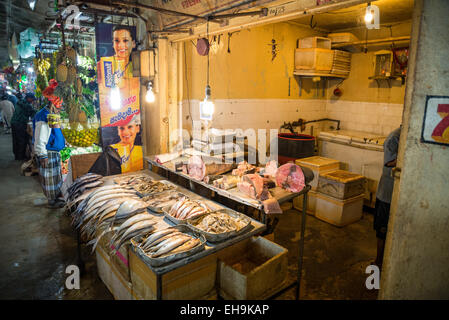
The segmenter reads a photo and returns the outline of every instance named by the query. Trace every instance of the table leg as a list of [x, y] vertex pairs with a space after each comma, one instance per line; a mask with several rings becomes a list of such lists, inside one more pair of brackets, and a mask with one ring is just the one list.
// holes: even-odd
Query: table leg
[[83, 275], [85, 271], [85, 264], [82, 258], [81, 251], [81, 246], [82, 242], [81, 240], [80, 231], [79, 230], [76, 231], [77, 237], [77, 264], [79, 268], [80, 272], [80, 275]]
[[158, 300], [162, 300], [162, 275], [158, 274], [157, 275], [156, 284], [157, 290], [157, 294], [156, 299]]
[[299, 298], [301, 282], [302, 270], [303, 261], [304, 245], [304, 240], [305, 228], [306, 220], [307, 198], [307, 194], [309, 193], [305, 192], [303, 196], [303, 206], [301, 216], [302, 214], [301, 221], [301, 233], [299, 247], [299, 252], [298, 273], [298, 283], [296, 291], [296, 300], [300, 299]]

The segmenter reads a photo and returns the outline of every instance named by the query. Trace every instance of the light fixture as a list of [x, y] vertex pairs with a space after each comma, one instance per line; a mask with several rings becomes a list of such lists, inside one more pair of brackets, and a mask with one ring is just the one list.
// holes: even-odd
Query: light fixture
[[114, 86], [111, 90], [110, 97], [110, 101], [111, 109], [114, 110], [119, 110], [121, 107], [121, 100], [120, 89], [116, 86]]
[[35, 70], [31, 67], [27, 67], [29, 68], [27, 69], [29, 73], [33, 73], [34, 71]]
[[8, 96], [9, 95], [12, 95], [12, 92], [11, 91], [7, 91]]
[[[209, 59], [210, 51], [208, 51], [207, 56], [207, 82], [205, 92], [205, 99], [201, 102], [200, 103], [200, 119], [209, 121], [211, 120], [215, 110], [215, 107], [213, 102], [211, 99], [211, 88], [209, 84], [209, 71], [210, 67]], [[209, 18], [207, 21], [207, 38], [208, 40], [209, 32]]]
[[147, 86], [146, 101], [146, 102], [151, 103], [155, 102], [155, 95], [153, 91], [152, 85], [152, 81], [149, 81]]
[[28, 0], [28, 3], [32, 11], [33, 10], [34, 10], [37, 0]]
[[215, 109], [214, 103], [210, 100], [211, 94], [211, 89], [209, 85], [206, 86], [206, 90], [205, 99], [201, 102], [200, 103], [200, 119], [203, 120], [212, 120], [212, 117], [214, 113]]
[[374, 17], [372, 13], [371, 7], [371, 3], [368, 3], [368, 5], [366, 9], [365, 20], [366, 23], [371, 23]]

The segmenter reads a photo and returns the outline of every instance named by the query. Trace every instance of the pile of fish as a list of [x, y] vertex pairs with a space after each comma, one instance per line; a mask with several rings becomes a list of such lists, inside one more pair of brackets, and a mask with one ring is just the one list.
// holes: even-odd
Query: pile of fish
[[233, 217], [225, 213], [215, 212], [217, 213], [211, 213], [207, 215], [203, 218], [196, 224], [194, 226], [199, 229], [209, 233], [216, 233], [216, 234], [234, 231], [238, 231], [246, 226], [248, 224], [242, 219]]
[[97, 174], [89, 173], [77, 178], [67, 190], [67, 207], [70, 211], [74, 206], [76, 206], [90, 194], [90, 193], [103, 184], [102, 176]]
[[114, 178], [114, 180], [113, 180], [116, 184], [123, 185], [139, 185], [139, 184], [151, 182], [153, 180], [149, 175], [143, 174], [137, 174], [135, 175], [130, 175]]
[[160, 193], [161, 192], [175, 189], [175, 186], [157, 181], [149, 181], [147, 182], [138, 184], [133, 186], [134, 189], [142, 194]]
[[179, 220], [184, 220], [192, 218], [198, 217], [206, 213], [210, 212], [210, 210], [205, 204], [200, 201], [191, 200], [186, 197], [183, 197], [175, 203], [170, 209], [168, 213], [171, 216]]
[[162, 258], [162, 257], [192, 250], [201, 244], [200, 240], [180, 231], [175, 228], [168, 228], [159, 230], [152, 233], [147, 237], [142, 239], [142, 240], [138, 246], [140, 248], [151, 258]]
[[164, 192], [156, 194], [151, 194], [142, 198], [142, 201], [146, 202], [149, 208], [158, 212], [162, 212], [161, 211], [163, 207], [171, 206], [177, 202], [180, 198], [184, 196], [183, 194], [178, 192], [174, 190], [169, 190]]
[[[147, 204], [140, 200], [135, 190], [129, 187], [125, 187], [118, 185], [110, 185], [97, 188], [87, 196], [72, 213], [72, 224], [79, 230], [84, 239], [92, 240], [87, 244], [93, 244], [93, 251], [100, 239], [107, 232], [121, 227], [119, 226], [130, 218], [146, 210]], [[98, 237], [98, 231], [102, 231]], [[146, 216], [151, 217], [147, 212]], [[125, 236], [125, 241], [128, 240]]]

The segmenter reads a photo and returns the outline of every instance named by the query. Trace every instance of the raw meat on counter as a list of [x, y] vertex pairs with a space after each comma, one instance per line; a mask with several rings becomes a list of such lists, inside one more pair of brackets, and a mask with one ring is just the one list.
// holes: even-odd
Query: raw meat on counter
[[270, 195], [268, 199], [263, 201], [262, 203], [263, 203], [264, 212], [267, 214], [279, 214], [283, 213], [283, 212], [278, 202], [275, 198]]
[[243, 161], [238, 164], [237, 168], [232, 171], [232, 175], [241, 177], [245, 175], [246, 174], [254, 173], [256, 171], [256, 167], [250, 164], [245, 161]]
[[157, 155], [155, 157], [155, 161], [160, 164], [171, 161], [179, 157], [180, 157], [181, 153], [179, 152], [175, 152], [173, 153], [168, 153]]
[[254, 199], [264, 200], [268, 198], [268, 187], [264, 183], [264, 179], [260, 175], [256, 174], [247, 174], [242, 177], [242, 181], [237, 183], [237, 187], [241, 192]]
[[276, 160], [272, 160], [267, 163], [263, 172], [263, 175], [266, 177], [271, 178], [275, 178], [278, 167]]
[[238, 182], [241, 180], [239, 176], [231, 176], [227, 175], [229, 176], [224, 176], [220, 179], [213, 181], [213, 185], [218, 188], [226, 190], [236, 187]]
[[275, 179], [277, 185], [291, 192], [298, 192], [302, 191], [305, 185], [305, 180], [304, 175], [302, 169], [298, 166], [292, 163], [286, 163], [278, 168]]
[[231, 170], [234, 166], [234, 164], [207, 162], [203, 161], [201, 156], [194, 155], [189, 159], [187, 167], [189, 176], [195, 179], [202, 181], [206, 176], [211, 175], [217, 175], [222, 174]]

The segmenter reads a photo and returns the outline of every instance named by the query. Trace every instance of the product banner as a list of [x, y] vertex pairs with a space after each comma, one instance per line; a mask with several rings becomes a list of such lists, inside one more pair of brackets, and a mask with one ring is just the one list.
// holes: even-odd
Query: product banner
[[107, 24], [100, 23], [96, 27], [97, 75], [100, 108], [101, 126], [101, 142], [104, 149], [109, 146], [117, 152], [120, 159], [122, 173], [143, 169], [143, 154], [140, 136], [141, 125], [140, 108], [140, 77], [134, 77], [131, 56], [132, 51], [136, 50], [136, 27], [132, 26]]

